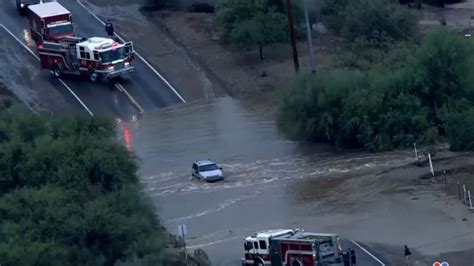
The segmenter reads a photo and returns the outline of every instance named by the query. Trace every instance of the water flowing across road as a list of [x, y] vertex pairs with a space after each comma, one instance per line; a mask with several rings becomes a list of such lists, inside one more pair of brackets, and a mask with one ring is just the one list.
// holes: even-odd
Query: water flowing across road
[[[269, 107], [230, 98], [221, 98], [216, 100], [184, 105], [150, 114], [127, 128], [131, 133], [132, 146], [140, 159], [143, 190], [152, 197], [159, 210], [160, 217], [169, 231], [174, 232], [179, 224], [187, 224], [189, 232], [187, 244], [191, 248], [204, 248], [211, 256], [217, 265], [237, 265], [242, 252], [242, 237], [256, 230], [281, 227], [302, 227], [319, 231], [337, 230], [338, 216], [332, 210], [339, 207], [338, 198], [331, 190], [340, 185], [348, 174], [369, 172], [381, 168], [407, 163], [411, 159], [407, 152], [380, 154], [376, 155], [361, 152], [339, 153], [324, 145], [300, 145], [284, 139], [278, 133]], [[190, 178], [192, 161], [207, 158], [217, 161], [224, 169], [225, 181], [211, 184]], [[317, 224], [307, 224], [304, 217], [320, 217]]]

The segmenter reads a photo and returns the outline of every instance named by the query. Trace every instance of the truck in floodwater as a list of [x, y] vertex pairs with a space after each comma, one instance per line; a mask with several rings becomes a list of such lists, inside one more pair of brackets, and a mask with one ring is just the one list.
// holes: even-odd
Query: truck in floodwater
[[28, 6], [28, 15], [31, 35], [33, 40], [34, 40], [39, 44], [48, 41], [57, 42], [61, 39], [67, 36], [75, 36], [71, 12], [65, 8], [58, 2], [50, 2], [46, 3], [33, 5]]

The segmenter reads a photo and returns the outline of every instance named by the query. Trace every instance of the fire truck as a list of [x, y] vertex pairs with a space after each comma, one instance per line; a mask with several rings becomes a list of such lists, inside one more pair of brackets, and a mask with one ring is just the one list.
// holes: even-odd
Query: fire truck
[[245, 256], [242, 260], [242, 266], [258, 266], [262, 265], [283, 266], [318, 266], [327, 265], [336, 266], [343, 265], [341, 250], [338, 236], [335, 234], [309, 233], [299, 229], [280, 229], [276, 230], [270, 230], [258, 232], [247, 237], [244, 244]]
[[120, 76], [125, 73], [134, 71], [134, 67], [132, 64], [134, 57], [133, 45], [131, 42], [125, 43], [120, 43], [112, 39], [99, 37], [85, 38], [67, 36], [57, 42], [44, 42], [38, 46], [38, 50], [40, 58], [41, 68], [50, 70], [53, 75], [58, 78], [65, 74], [69, 75], [86, 76], [92, 81], [97, 81], [103, 79], [112, 79]]
[[49, 3], [37, 4], [28, 6], [29, 11], [28, 15], [32, 39], [41, 44], [44, 41], [51, 41], [56, 42], [66, 36], [75, 36], [74, 29], [72, 22], [72, 16], [70, 11], [69, 11], [57, 2], [47, 2]]

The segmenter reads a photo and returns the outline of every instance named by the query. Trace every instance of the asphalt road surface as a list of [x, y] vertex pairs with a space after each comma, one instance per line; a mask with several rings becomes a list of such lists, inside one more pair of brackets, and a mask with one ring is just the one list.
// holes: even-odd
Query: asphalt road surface
[[[135, 73], [126, 75], [120, 83], [119, 87], [109, 82], [94, 83], [87, 80], [76, 78], [64, 78], [64, 82], [70, 89], [94, 115], [106, 115], [128, 120], [130, 118], [138, 116], [142, 111], [148, 112], [183, 102], [179, 94], [171, 89], [152, 67], [150, 63], [146, 63], [138, 57], [134, 64], [136, 69]], [[34, 42], [30, 38], [27, 18], [19, 15], [16, 11], [14, 1], [0, 1], [0, 23], [19, 40], [25, 44], [36, 53]], [[85, 9], [75, 1], [59, 1], [72, 12], [77, 34], [85, 37], [104, 36], [105, 31], [103, 25]], [[43, 79], [50, 80], [52, 86], [71, 102], [75, 102], [75, 108], [84, 108], [65, 86], [59, 82], [52, 80], [46, 75], [41, 75]], [[17, 53], [25, 53], [24, 48], [18, 43]], [[8, 35], [3, 28], [2, 36]]]

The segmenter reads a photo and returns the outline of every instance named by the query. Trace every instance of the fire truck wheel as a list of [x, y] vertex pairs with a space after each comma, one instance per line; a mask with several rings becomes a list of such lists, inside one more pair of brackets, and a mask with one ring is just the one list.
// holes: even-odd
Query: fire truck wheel
[[264, 266], [264, 262], [260, 259], [255, 259], [254, 262], [254, 266]]
[[301, 262], [299, 260], [295, 260], [292, 262], [292, 266], [302, 266]]
[[89, 71], [89, 77], [92, 82], [95, 82], [99, 80], [99, 77], [97, 73], [93, 71]]
[[61, 71], [59, 66], [58, 65], [54, 65], [52, 68], [52, 73], [55, 78], [60, 78], [61, 76]]

